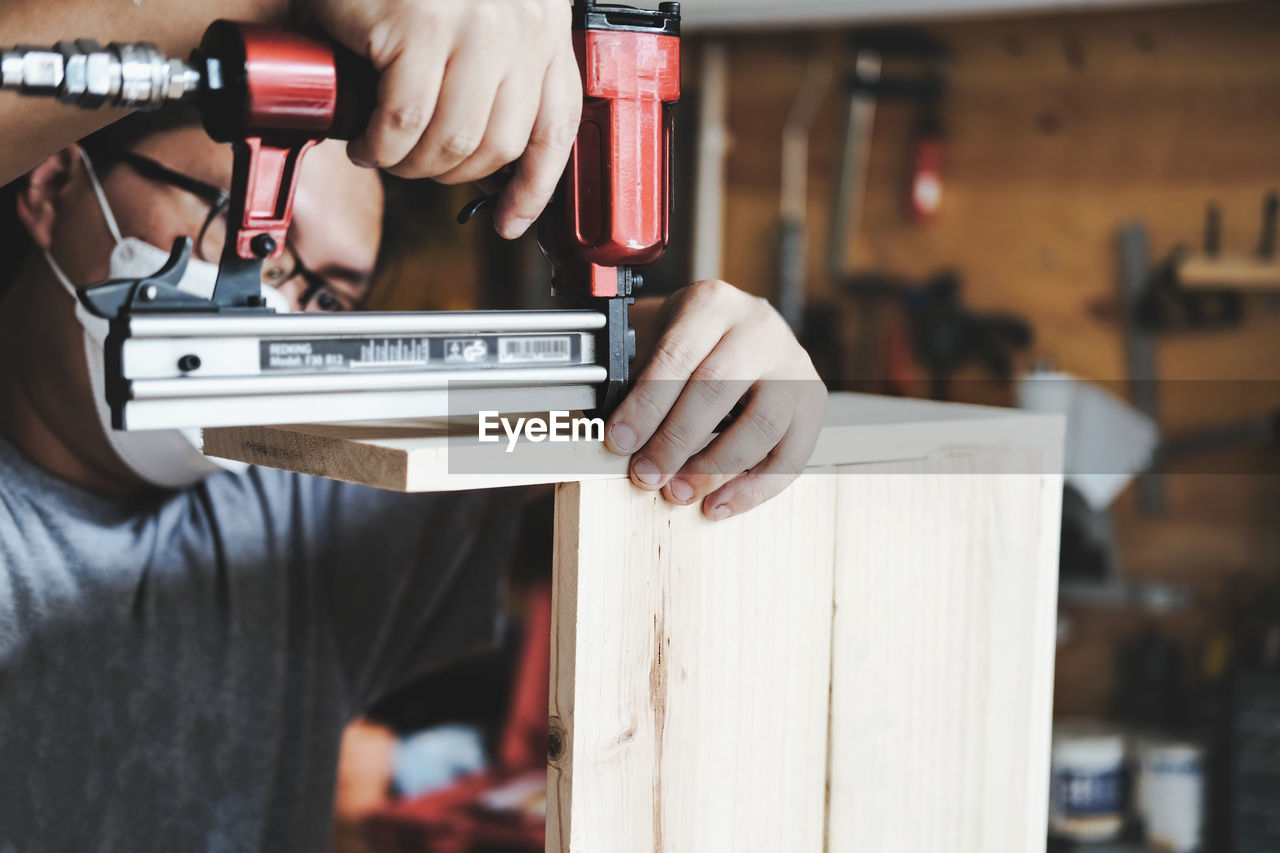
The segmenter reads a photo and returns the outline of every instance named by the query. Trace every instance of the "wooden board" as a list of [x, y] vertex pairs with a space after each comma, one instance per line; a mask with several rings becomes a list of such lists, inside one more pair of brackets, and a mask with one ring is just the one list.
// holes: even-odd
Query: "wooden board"
[[[518, 451], [584, 472], [557, 486], [551, 650], [547, 850], [551, 853], [824, 853], [830, 851], [1025, 853], [1043, 848], [1047, 794], [1063, 424], [1060, 418], [982, 407], [838, 394], [810, 468], [782, 495], [745, 515], [718, 523], [631, 486], [624, 465], [595, 445], [525, 445]], [[487, 455], [497, 467], [481, 474], [459, 474], [458, 446], [425, 424], [208, 430], [207, 450], [384, 487], [450, 489], [523, 483], [500, 447], [461, 444], [469, 465]]]
[[1056, 607], [1057, 557], [1061, 477], [996, 473], [1036, 467], [1041, 463], [991, 451], [924, 461], [861, 466], [840, 476], [835, 568], [830, 747], [830, 851], [893, 851], [897, 853], [1014, 853], [1043, 849], [1045, 842]]
[[1179, 286], [1187, 290], [1205, 290], [1214, 291], [1233, 290], [1249, 292], [1271, 292], [1280, 291], [1280, 264], [1275, 259], [1244, 256], [1213, 257], [1197, 254], [1182, 258], [1176, 266], [1176, 276]]
[[615, 481], [563, 485], [558, 491], [547, 851], [724, 851], [730, 853], [849, 851], [1024, 853], [1044, 848], [1048, 777], [1060, 476], [1021, 473], [1053, 465], [1056, 452], [997, 448], [952, 450], [924, 459], [809, 471], [777, 501], [721, 526]]
[[824, 832], [832, 570], [836, 485], [834, 476], [808, 475], [781, 496], [758, 510], [725, 523], [708, 523], [696, 510], [673, 508], [620, 480], [560, 485], [557, 503], [551, 714], [552, 740], [564, 750], [550, 763], [547, 850], [562, 853], [685, 851], [820, 851]]
[[[476, 443], [473, 432], [450, 435], [439, 422], [404, 421], [378, 424], [298, 425], [205, 429], [204, 452], [214, 456], [402, 491], [440, 491], [602, 479], [621, 479], [626, 477], [626, 460], [608, 452], [598, 443], [531, 444], [523, 438], [513, 454], [506, 454], [502, 445]], [[948, 448], [1041, 441], [1043, 428], [1050, 419], [1010, 410], [851, 394], [833, 394], [828, 409], [827, 426], [809, 465], [821, 466], [918, 458]]]

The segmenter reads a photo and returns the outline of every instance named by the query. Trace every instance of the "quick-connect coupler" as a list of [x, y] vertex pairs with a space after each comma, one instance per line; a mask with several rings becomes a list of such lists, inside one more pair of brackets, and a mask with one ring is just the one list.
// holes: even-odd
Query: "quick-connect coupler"
[[103, 47], [93, 40], [80, 39], [72, 41], [61, 41], [49, 48], [20, 46], [0, 51], [0, 89], [13, 90], [25, 95], [52, 97], [64, 103], [91, 109], [106, 106], [140, 109], [152, 109], [192, 98], [200, 86], [200, 74], [185, 61], [167, 57], [154, 45], [147, 42], [113, 43]]

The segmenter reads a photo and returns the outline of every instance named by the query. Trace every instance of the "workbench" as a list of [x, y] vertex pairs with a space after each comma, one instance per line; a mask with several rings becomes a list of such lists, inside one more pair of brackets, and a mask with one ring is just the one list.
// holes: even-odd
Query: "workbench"
[[1063, 430], [1061, 419], [1001, 409], [840, 394], [832, 396], [827, 426], [805, 473], [779, 497], [743, 516], [710, 523], [694, 508], [670, 506], [626, 480], [626, 462], [595, 444], [539, 444], [520, 453], [547, 463], [542, 469], [514, 471], [503, 446], [459, 442], [420, 423], [234, 428], [206, 431], [206, 453], [401, 490], [444, 490], [556, 481], [547, 850], [575, 853], [867, 851], [871, 853], [1023, 853], [1044, 849], [1048, 788]]

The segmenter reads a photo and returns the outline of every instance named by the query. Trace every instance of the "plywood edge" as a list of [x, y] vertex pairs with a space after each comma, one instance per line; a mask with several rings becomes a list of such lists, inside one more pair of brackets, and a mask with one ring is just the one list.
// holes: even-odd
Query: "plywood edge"
[[260, 426], [210, 429], [203, 430], [203, 450], [206, 455], [268, 467], [401, 491], [408, 491], [409, 467], [409, 452], [400, 448], [363, 444], [343, 437], [308, 431], [306, 427], [272, 427]]
[[1026, 756], [1026, 778], [1037, 782], [1038, 788], [1029, 798], [1024, 849], [1035, 850], [1044, 842], [1043, 828], [1048, 822], [1049, 784], [1051, 758], [1053, 703], [1057, 640], [1057, 622], [1063, 485], [1062, 460], [1064, 451], [1060, 451], [1057, 472], [1044, 478], [1040, 491], [1038, 553], [1036, 562], [1038, 579], [1037, 596], [1032, 605], [1039, 630], [1033, 638], [1035, 659], [1045, 662], [1034, 671], [1030, 715], [1030, 741]]
[[545, 850], [549, 853], [559, 853], [570, 850], [572, 805], [573, 727], [577, 622], [577, 586], [580, 533], [581, 484], [563, 483], [556, 486], [553, 556], [552, 616], [550, 658], [550, 686], [548, 716], [547, 816]]

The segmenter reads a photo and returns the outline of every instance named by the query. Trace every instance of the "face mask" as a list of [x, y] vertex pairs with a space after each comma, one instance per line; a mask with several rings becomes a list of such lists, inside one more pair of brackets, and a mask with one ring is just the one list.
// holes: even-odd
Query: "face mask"
[[[53, 273], [75, 303], [76, 317], [84, 329], [84, 344], [93, 397], [100, 424], [115, 453], [141, 479], [161, 488], [181, 488], [191, 485], [219, 470], [241, 471], [249, 467], [242, 463], [206, 457], [201, 451], [202, 439], [199, 429], [124, 432], [113, 429], [105, 392], [104, 345], [110, 322], [89, 312], [77, 297], [76, 288], [49, 252], [44, 249], [44, 256]], [[135, 237], [123, 237], [90, 161], [81, 149], [80, 153], [100, 208], [115, 243], [110, 259], [108, 279], [140, 278], [155, 273], [167, 262], [170, 253]], [[216, 281], [218, 266], [192, 257], [177, 288], [204, 298], [211, 297]], [[262, 294], [268, 306], [284, 313], [289, 311], [288, 301], [277, 290], [263, 285]]]

